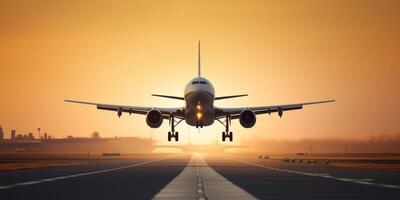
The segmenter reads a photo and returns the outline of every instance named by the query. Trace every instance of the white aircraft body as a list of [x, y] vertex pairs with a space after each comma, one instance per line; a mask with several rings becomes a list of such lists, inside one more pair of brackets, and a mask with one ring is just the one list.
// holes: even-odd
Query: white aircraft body
[[301, 103], [281, 105], [246, 107], [226, 108], [214, 106], [214, 101], [219, 100], [247, 96], [247, 94], [215, 97], [215, 91], [213, 86], [209, 80], [201, 76], [200, 53], [200, 42], [198, 43], [198, 76], [190, 81], [185, 88], [183, 97], [164, 95], [153, 94], [152, 96], [182, 100], [184, 100], [186, 105], [182, 107], [169, 108], [151, 107], [145, 107], [97, 103], [71, 100], [64, 100], [67, 102], [95, 105], [98, 109], [111, 111], [115, 111], [120, 118], [123, 112], [131, 114], [135, 114], [146, 115], [146, 122], [149, 127], [154, 128], [160, 128], [164, 119], [169, 120], [169, 124], [172, 130], [168, 132], [168, 142], [174, 138], [178, 142], [178, 132], [175, 131], [175, 127], [184, 120], [189, 125], [198, 128], [212, 125], [216, 120], [225, 126], [225, 130], [222, 134], [222, 142], [229, 138], [229, 142], [233, 140], [233, 133], [229, 131], [231, 120], [238, 119], [241, 125], [245, 128], [250, 128], [254, 126], [256, 122], [256, 115], [265, 114], [270, 114], [276, 112], [281, 118], [284, 111], [301, 109], [306, 105], [334, 102], [334, 100]]

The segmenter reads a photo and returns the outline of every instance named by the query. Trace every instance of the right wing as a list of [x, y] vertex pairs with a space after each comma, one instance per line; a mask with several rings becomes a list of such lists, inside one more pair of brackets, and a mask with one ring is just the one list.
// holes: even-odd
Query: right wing
[[98, 109], [103, 110], [114, 111], [118, 113], [118, 116], [121, 116], [122, 112], [125, 112], [131, 114], [133, 113], [136, 114], [146, 115], [150, 110], [154, 109], [160, 111], [162, 114], [164, 119], [169, 119], [169, 118], [172, 113], [175, 117], [179, 118], [183, 118], [184, 116], [184, 111], [183, 107], [171, 108], [167, 108], [147, 107], [133, 106], [123, 105], [107, 104], [90, 102], [71, 100], [65, 100], [65, 102], [76, 103], [90, 105], [95, 105]]
[[282, 116], [283, 111], [285, 111], [301, 109], [306, 105], [310, 105], [317, 104], [334, 102], [336, 100], [328, 100], [326, 101], [308, 102], [304, 103], [290, 104], [276, 105], [268, 106], [248, 107], [227, 108], [216, 108], [216, 118], [222, 118], [228, 115], [231, 116], [231, 119], [238, 119], [240, 116], [241, 111], [245, 110], [246, 109], [253, 111], [256, 115], [263, 114], [269, 114], [274, 112], [278, 112], [279, 116]]
[[224, 99], [235, 98], [239, 97], [248, 96], [248, 94], [241, 94], [243, 95], [238, 95], [224, 96], [215, 97], [215, 100], [220, 100]]

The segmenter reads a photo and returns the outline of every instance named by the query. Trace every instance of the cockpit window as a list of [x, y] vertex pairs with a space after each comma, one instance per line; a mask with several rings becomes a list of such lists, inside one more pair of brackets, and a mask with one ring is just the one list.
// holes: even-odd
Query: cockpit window
[[205, 81], [193, 81], [192, 84], [207, 84], [207, 82]]

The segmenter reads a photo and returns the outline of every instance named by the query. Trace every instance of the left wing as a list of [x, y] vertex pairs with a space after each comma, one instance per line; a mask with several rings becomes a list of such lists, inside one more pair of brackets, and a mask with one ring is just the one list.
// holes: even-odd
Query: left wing
[[264, 114], [268, 113], [269, 114], [274, 112], [278, 112], [279, 116], [282, 116], [283, 112], [283, 111], [287, 111], [292, 110], [301, 109], [306, 105], [318, 104], [325, 103], [333, 102], [336, 100], [329, 100], [325, 101], [310, 102], [294, 104], [277, 105], [269, 106], [249, 107], [228, 108], [215, 108], [216, 118], [220, 118], [224, 117], [228, 115], [233, 119], [238, 119], [240, 115], [240, 112], [246, 109], [253, 111], [256, 115], [260, 114]]
[[173, 96], [167, 95], [152, 94], [152, 96], [160, 97], [165, 98], [175, 99], [180, 100], [184, 100], [184, 97]]
[[115, 111], [118, 113], [118, 117], [122, 115], [122, 112], [125, 112], [131, 114], [133, 113], [136, 114], [146, 115], [150, 110], [155, 109], [161, 112], [162, 114], [164, 119], [169, 119], [169, 118], [172, 113], [175, 117], [179, 118], [183, 118], [184, 116], [184, 107], [170, 108], [146, 107], [133, 106], [123, 105], [108, 104], [89, 102], [81, 101], [69, 100], [65, 100], [65, 102], [76, 103], [90, 105], [95, 105], [98, 109], [102, 110]]

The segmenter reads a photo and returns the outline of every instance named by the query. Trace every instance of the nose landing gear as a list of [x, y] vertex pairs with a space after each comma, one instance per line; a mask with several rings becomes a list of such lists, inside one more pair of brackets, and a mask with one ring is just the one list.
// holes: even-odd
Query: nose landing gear
[[198, 127], [203, 128], [203, 123], [201, 120], [200, 122], [196, 122], [196, 128], [200, 128]]

